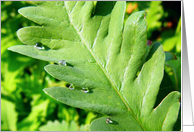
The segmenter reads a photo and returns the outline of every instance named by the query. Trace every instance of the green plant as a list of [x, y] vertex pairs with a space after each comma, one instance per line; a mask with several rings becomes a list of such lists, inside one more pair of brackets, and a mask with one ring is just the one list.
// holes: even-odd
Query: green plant
[[[68, 105], [101, 113], [91, 122], [90, 130], [128, 130], [139, 131], [137, 130], [171, 131], [178, 117], [180, 93], [175, 91], [168, 94], [157, 107], [154, 107], [157, 99], [157, 96], [163, 76], [165, 59], [165, 54], [160, 43], [155, 43], [146, 50], [147, 36], [147, 28], [146, 15], [144, 11], [140, 11], [133, 14], [129, 17], [123, 26], [126, 3], [122, 1], [116, 2], [99, 2], [95, 3], [91, 1], [86, 2], [82, 1], [77, 2], [75, 1], [49, 1], [45, 2], [35, 2], [39, 6], [22, 8], [18, 11], [25, 17], [41, 25], [22, 28], [17, 33], [19, 38], [25, 45], [19, 45], [11, 47], [8, 49], [34, 58], [57, 63], [63, 59], [64, 65], [49, 64], [44, 68], [50, 75], [60, 80], [66, 81], [71, 84], [71, 90], [67, 87], [57, 87], [45, 88], [43, 91], [58, 101]], [[42, 45], [34, 47], [37, 42]]]
[[47, 124], [40, 127], [40, 131], [79, 131], [77, 130], [83, 131], [85, 130], [83, 125], [82, 127], [81, 125], [81, 128], [78, 127], [75, 121], [70, 122], [70, 124], [69, 124], [65, 121], [63, 120], [60, 124], [60, 122], [56, 120], [53, 122], [49, 121]]
[[[38, 60], [7, 50], [8, 47], [21, 43], [17, 37], [16, 32], [19, 28], [27, 26], [35, 26], [35, 23], [23, 17], [18, 13], [18, 9], [27, 6], [32, 6], [31, 2], [21, 1], [1, 1], [1, 131], [38, 131], [41, 126], [43, 126], [49, 122], [56, 120], [61, 123], [65, 120], [65, 122], [69, 124], [71, 122], [76, 123], [79, 128], [84, 125], [88, 123], [94, 115], [90, 114], [86, 111], [67, 106], [54, 100], [50, 98], [44, 93], [42, 89], [46, 87], [57, 86], [65, 86], [64, 82], [57, 81], [44, 71], [44, 66], [48, 64], [48, 62]], [[63, 130], [68, 129], [68, 126], [63, 126]], [[86, 115], [87, 119], [84, 119]]]

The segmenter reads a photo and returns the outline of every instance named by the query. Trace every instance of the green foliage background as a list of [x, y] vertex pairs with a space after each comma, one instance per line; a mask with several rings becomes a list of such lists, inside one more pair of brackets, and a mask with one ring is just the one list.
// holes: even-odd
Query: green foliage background
[[[55, 131], [70, 131], [87, 130], [93, 117], [95, 117], [95, 113], [68, 106], [56, 101], [45, 94], [42, 89], [46, 87], [59, 86], [65, 86], [67, 84], [52, 77], [44, 71], [44, 66], [49, 63], [31, 58], [8, 50], [6, 49], [11, 46], [21, 44], [16, 35], [17, 30], [22, 27], [36, 25], [36, 24], [17, 13], [19, 8], [33, 5], [29, 2], [21, 1], [16, 2], [14, 1], [2, 1], [1, 4], [1, 130], [24, 131], [46, 131], [50, 130]], [[157, 41], [162, 42], [164, 50], [172, 52], [177, 56], [177, 60], [166, 61], [164, 77], [160, 89], [156, 105], [170, 92], [175, 90], [181, 92], [181, 18], [180, 14], [181, 8], [181, 2], [168, 2], [154, 1], [150, 2], [143, 1], [139, 2], [127, 2], [126, 11], [129, 3], [130, 4], [139, 6], [130, 13], [126, 12], [125, 21], [130, 14], [140, 10], [144, 10], [147, 12], [148, 32], [148, 39], [154, 42]], [[174, 125], [174, 130], [180, 130], [181, 116], [179, 111], [179, 117], [175, 126]]]

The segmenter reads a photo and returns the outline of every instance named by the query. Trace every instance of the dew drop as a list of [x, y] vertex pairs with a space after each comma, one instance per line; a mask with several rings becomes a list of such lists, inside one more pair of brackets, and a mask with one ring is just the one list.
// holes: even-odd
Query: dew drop
[[45, 48], [41, 42], [37, 42], [34, 47], [37, 49], [45, 49]]
[[107, 118], [106, 121], [106, 123], [110, 124], [114, 122], [109, 118]]
[[59, 60], [59, 65], [66, 66], [67, 65], [65, 60], [61, 60], [60, 62]]
[[82, 88], [82, 91], [85, 93], [89, 93], [90, 92], [88, 88]]
[[72, 83], [69, 87], [70, 90], [73, 90], [74, 88], [73, 84]]

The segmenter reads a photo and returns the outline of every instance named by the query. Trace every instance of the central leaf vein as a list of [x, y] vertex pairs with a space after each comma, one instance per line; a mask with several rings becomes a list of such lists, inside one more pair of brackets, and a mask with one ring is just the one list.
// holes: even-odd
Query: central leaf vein
[[[90, 53], [91, 55], [97, 63], [100, 68], [107, 78], [109, 80], [110, 84], [115, 91], [118, 95], [122, 101], [125, 105], [128, 111], [132, 111], [131, 112], [134, 117], [139, 123], [143, 130], [145, 130], [137, 118], [134, 114], [130, 107], [129, 106], [125, 98], [123, 97], [122, 96], [122, 95], [118, 89], [116, 88], [116, 84], [114, 82], [111, 78], [109, 74], [107, 72], [103, 67], [99, 58], [94, 54], [89, 46], [90, 45], [85, 39], [81, 33], [80, 33], [78, 28], [77, 28], [75, 23], [74, 25], [73, 19], [71, 17], [71, 13], [68, 12], [68, 14], [70, 21], [71, 25], [73, 26], [75, 30], [78, 34], [79, 35], [82, 42], [83, 46], [85, 46]], [[74, 6], [73, 8], [75, 8]], [[66, 4], [65, 5], [66, 7]]]
[[93, 53], [89, 47], [89, 44], [88, 43], [79, 31], [79, 30], [75, 25], [73, 22], [73, 18], [72, 20], [71, 15], [69, 12], [68, 14], [70, 21], [71, 25], [75, 28], [76, 31], [79, 35], [83, 44], [87, 49], [90, 53], [94, 59], [94, 61], [95, 59], [97, 63], [100, 67], [100, 68], [108, 79], [110, 83], [110, 84], [114, 89], [119, 96], [126, 106], [128, 110], [130, 109], [125, 100], [121, 95], [119, 91], [117, 90], [116, 86], [110, 78], [108, 74], [105, 70], [100, 63], [100, 61], [98, 57]]

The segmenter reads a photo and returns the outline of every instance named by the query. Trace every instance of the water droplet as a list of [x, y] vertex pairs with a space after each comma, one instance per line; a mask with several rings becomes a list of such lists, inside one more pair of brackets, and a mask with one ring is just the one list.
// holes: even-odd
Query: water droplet
[[82, 91], [85, 93], [89, 93], [90, 92], [88, 88], [82, 88]]
[[72, 83], [69, 87], [69, 89], [73, 90], [74, 88], [73, 84]]
[[61, 60], [60, 62], [59, 60], [59, 65], [66, 66], [67, 65], [65, 60]]
[[45, 49], [45, 48], [41, 42], [37, 42], [34, 47], [37, 49]]
[[109, 118], [107, 118], [106, 121], [106, 123], [110, 124], [114, 122]]

